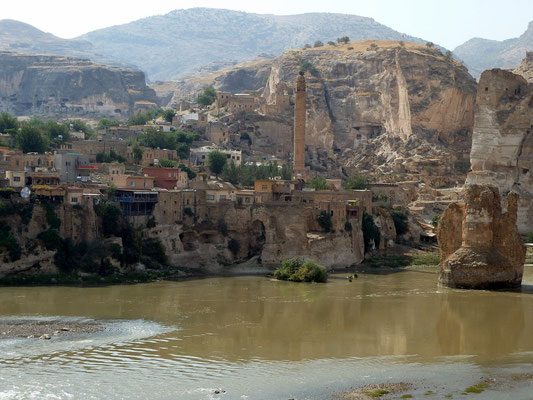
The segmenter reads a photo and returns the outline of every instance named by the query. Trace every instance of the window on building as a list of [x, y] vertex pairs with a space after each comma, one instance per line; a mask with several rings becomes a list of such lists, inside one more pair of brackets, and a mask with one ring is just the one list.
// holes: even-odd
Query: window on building
[[250, 203], [251, 199], [248, 197], [246, 197], [245, 200], [246, 203]]
[[14, 182], [20, 182], [20, 177], [18, 176], [14, 176], [16, 177], [13, 177]]
[[168, 177], [171, 177], [172, 175], [172, 174], [170, 171], [168, 174]]
[[214, 200], [214, 195], [206, 195], [206, 200]]
[[133, 181], [131, 181], [130, 184], [130, 186], [134, 187], [135, 186], [135, 182]]
[[220, 200], [225, 200], [226, 199], [226, 195], [220, 195]]
[[77, 203], [78, 202], [78, 198], [76, 197], [72, 197], [71, 200], [72, 203]]
[[331, 213], [331, 216], [335, 215], [334, 214], [334, 212], [332, 209], [330, 213]]
[[268, 186], [267, 188], [267, 185], [262, 185], [262, 190], [267, 190]]

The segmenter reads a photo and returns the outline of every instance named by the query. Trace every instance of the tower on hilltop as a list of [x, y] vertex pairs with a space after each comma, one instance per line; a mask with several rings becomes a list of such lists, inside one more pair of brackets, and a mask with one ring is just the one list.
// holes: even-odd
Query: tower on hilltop
[[295, 105], [294, 112], [294, 134], [293, 157], [293, 169], [295, 178], [304, 178], [305, 170], [305, 137], [306, 115], [306, 84], [303, 71], [300, 71], [296, 81]]

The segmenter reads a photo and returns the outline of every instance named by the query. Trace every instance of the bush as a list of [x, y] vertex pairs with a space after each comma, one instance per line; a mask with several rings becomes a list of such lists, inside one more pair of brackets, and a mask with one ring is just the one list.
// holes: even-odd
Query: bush
[[318, 178], [313, 178], [307, 186], [316, 190], [326, 190], [330, 187], [328, 187], [326, 179], [323, 177], [316, 177]]
[[235, 238], [231, 238], [228, 242], [228, 248], [232, 253], [235, 256], [239, 252], [240, 248], [240, 243]]
[[346, 221], [344, 227], [345, 231], [350, 232], [353, 230], [352, 224], [348, 221]]
[[148, 257], [152, 260], [158, 263], [163, 265], [167, 263], [167, 258], [165, 252], [165, 248], [160, 240], [155, 238], [146, 238], [142, 240], [142, 252], [143, 256]]
[[361, 175], [353, 175], [355, 176], [348, 177], [344, 184], [344, 188], [348, 190], [364, 190], [369, 188], [370, 187], [370, 183], [369, 179], [365, 176]]
[[390, 212], [393, 219], [397, 235], [401, 235], [407, 233], [408, 231], [408, 218], [406, 214], [401, 211], [397, 210], [393, 210]]
[[194, 213], [190, 207], [186, 207], [185, 209], [184, 207], [184, 214], [191, 217], [194, 217]]
[[50, 228], [45, 231], [40, 233], [37, 237], [38, 239], [42, 240], [44, 245], [47, 250], [57, 250], [61, 248], [62, 240], [57, 229]]
[[533, 243], [533, 232], [531, 232], [527, 234], [526, 239], [526, 243]]
[[317, 217], [317, 220], [320, 226], [327, 232], [331, 231], [332, 223], [331, 216], [329, 212], [322, 210]]
[[322, 43], [319, 39], [318, 41], [315, 41], [314, 45], [315, 49], [317, 47], [322, 47], [324, 45], [323, 42]]
[[274, 271], [274, 277], [279, 280], [286, 280], [298, 282], [318, 282], [322, 283], [327, 281], [328, 277], [328, 274], [325, 268], [311, 260], [299, 258], [290, 258], [282, 261], [282, 266]]
[[381, 238], [380, 230], [375, 224], [372, 215], [364, 211], [363, 213], [362, 228], [364, 240], [365, 254], [370, 248], [370, 242], [373, 240], [377, 248], [379, 246]]
[[116, 203], [106, 202], [101, 202], [96, 211], [98, 216], [102, 217], [102, 224], [103, 232], [106, 237], [113, 236], [120, 236], [121, 232], [121, 222], [122, 212], [120, 208]]
[[[435, 228], [439, 227], [438, 226], [439, 221], [440, 217], [439, 215], [436, 215], [432, 217], [431, 223], [434, 227]], [[531, 238], [533, 239], [533, 235]]]
[[53, 204], [47, 204], [45, 205], [46, 215], [46, 220], [48, 225], [52, 228], [57, 230], [61, 226], [61, 222], [60, 218], [56, 215], [55, 210], [55, 205]]
[[0, 247], [4, 247], [8, 252], [9, 258], [12, 262], [20, 259], [22, 252], [22, 248], [18, 243], [16, 238], [11, 232], [11, 227], [4, 222], [0, 220]]
[[300, 69], [301, 71], [310, 73], [314, 76], [317, 75], [318, 71], [316, 67], [310, 62], [306, 60], [301, 64]]
[[146, 226], [148, 228], [154, 228], [156, 225], [155, 219], [152, 215], [148, 220]]

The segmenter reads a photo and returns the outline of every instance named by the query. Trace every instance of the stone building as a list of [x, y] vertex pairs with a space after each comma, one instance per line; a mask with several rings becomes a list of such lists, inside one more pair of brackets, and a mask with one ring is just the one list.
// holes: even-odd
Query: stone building
[[126, 188], [138, 190], [151, 190], [154, 186], [154, 177], [146, 176], [122, 175], [111, 175], [111, 183], [119, 188]]
[[233, 161], [236, 166], [241, 165], [242, 159], [242, 154], [241, 150], [233, 150], [223, 149], [216, 146], [206, 146], [199, 148], [191, 149], [189, 159], [192, 165], [199, 166], [206, 165], [209, 153], [213, 151], [219, 151], [227, 155], [228, 163]]
[[[146, 167], [157, 165], [160, 159], [167, 159], [173, 161], [180, 161], [176, 150], [160, 149], [155, 149], [147, 147], [142, 147], [143, 155], [142, 153], [141, 166]], [[135, 163], [135, 161], [132, 147], [129, 147], [126, 157], [129, 163]]]
[[80, 153], [89, 157], [89, 163], [96, 163], [96, 155], [101, 153], [106, 154], [110, 153], [112, 149], [119, 156], [126, 157], [128, 149], [127, 141], [121, 140], [86, 140], [84, 141], [78, 141], [74, 142], [70, 145], [68, 150], [74, 153]]
[[180, 189], [187, 188], [188, 184], [188, 176], [187, 172], [183, 171], [179, 168], [148, 167], [142, 169], [145, 176], [154, 177], [154, 187], [162, 188], [167, 189]]
[[56, 169], [60, 174], [60, 178], [62, 182], [73, 182], [79, 179], [77, 177], [89, 177], [90, 172], [99, 169], [95, 165], [91, 165], [89, 161], [89, 157], [80, 153], [70, 152], [57, 152], [54, 156], [54, 164]]

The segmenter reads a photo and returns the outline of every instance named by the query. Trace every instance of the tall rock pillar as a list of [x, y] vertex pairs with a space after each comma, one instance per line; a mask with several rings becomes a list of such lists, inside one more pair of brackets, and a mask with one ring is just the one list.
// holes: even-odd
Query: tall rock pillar
[[305, 170], [305, 137], [306, 115], [306, 85], [303, 71], [301, 71], [297, 78], [296, 85], [295, 102], [294, 125], [293, 168], [295, 178], [304, 178]]

